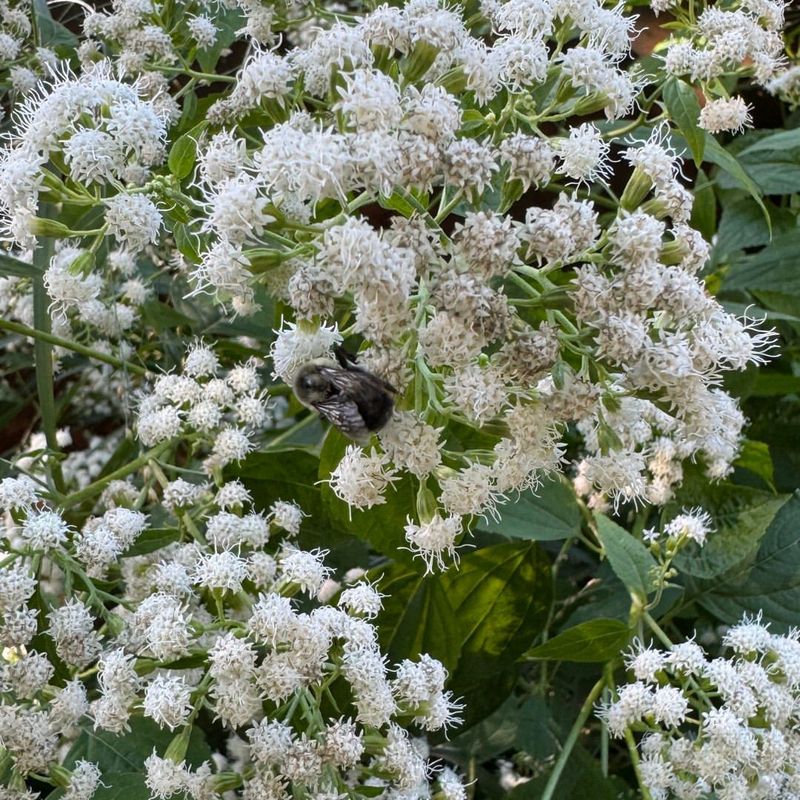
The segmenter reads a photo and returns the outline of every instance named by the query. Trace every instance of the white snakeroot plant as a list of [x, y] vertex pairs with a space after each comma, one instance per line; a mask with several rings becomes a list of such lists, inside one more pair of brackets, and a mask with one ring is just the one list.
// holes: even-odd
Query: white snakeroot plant
[[729, 629], [722, 639], [724, 653], [713, 658], [691, 639], [663, 651], [637, 642], [624, 660], [632, 681], [615, 689], [615, 698], [599, 706], [598, 713], [613, 737], [621, 737], [631, 732], [636, 733], [641, 759], [638, 766], [644, 786], [654, 800], [673, 798], [790, 798], [800, 793], [797, 763], [798, 736], [793, 711], [797, 703], [800, 642], [796, 629], [784, 635], [772, 634], [759, 616], [744, 619]]
[[[338, 592], [336, 602], [301, 609], [294, 595], [316, 598], [329, 573], [322, 550], [304, 551], [290, 543], [305, 516], [298, 505], [276, 501], [268, 518], [255, 513], [242, 484], [220, 482], [215, 497], [204, 484], [191, 484], [181, 478], [169, 482], [154, 464], [160, 488], [172, 501], [158, 513], [170, 515], [185, 536], [139, 554], [126, 553], [150, 528], [146, 514], [118, 505], [88, 520], [81, 531], [71, 531], [25, 479], [7, 478], [0, 482], [3, 509], [15, 525], [5, 533], [21, 543], [0, 569], [0, 639], [5, 647], [0, 663], [3, 698], [0, 732], [15, 777], [49, 772], [77, 800], [89, 800], [103, 779], [96, 764], [80, 760], [70, 770], [54, 765], [58, 749], [69, 742], [78, 723], [117, 735], [129, 730], [138, 712], [176, 737], [166, 752], [153, 751], [144, 764], [146, 785], [155, 799], [181, 793], [196, 800], [238, 787], [246, 798], [268, 790], [288, 798], [295, 792], [342, 794], [366, 786], [423, 796], [440, 791], [459, 794], [460, 781], [452, 770], [429, 758], [423, 735], [458, 725], [462, 706], [446, 688], [447, 670], [427, 654], [390, 669], [379, 647], [373, 620], [382, 608], [382, 593], [363, 579]], [[224, 758], [191, 767], [185, 759], [189, 733], [202, 708], [211, 714], [222, 738], [249, 743], [245, 759], [235, 767], [226, 767]], [[43, 636], [53, 647], [45, 652], [31, 650], [38, 609], [31, 605], [34, 592], [47, 599], [55, 568], [61, 581], [81, 580], [81, 594], [47, 610]], [[112, 610], [94, 580], [113, 572], [120, 577], [119, 604]], [[353, 701], [328, 709], [322, 699], [344, 689]], [[155, 393], [176, 403], [182, 392], [162, 380]], [[56, 666], [71, 678], [61, 689], [53, 683]], [[179, 661], [191, 653], [195, 667], [186, 669]], [[232, 533], [222, 541], [223, 527]]]

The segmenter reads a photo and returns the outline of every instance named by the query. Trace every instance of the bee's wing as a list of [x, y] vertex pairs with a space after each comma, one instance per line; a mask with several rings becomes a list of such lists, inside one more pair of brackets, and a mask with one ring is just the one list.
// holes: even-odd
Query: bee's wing
[[386, 392], [397, 394], [397, 390], [384, 379], [357, 366], [344, 369], [339, 369], [332, 367], [324, 367], [319, 371], [340, 393], [356, 396], [367, 388], [373, 391]]
[[328, 400], [313, 404], [314, 408], [326, 419], [332, 424], [348, 436], [355, 439], [363, 439], [369, 437], [369, 431], [366, 427], [358, 405], [352, 400], [339, 395]]

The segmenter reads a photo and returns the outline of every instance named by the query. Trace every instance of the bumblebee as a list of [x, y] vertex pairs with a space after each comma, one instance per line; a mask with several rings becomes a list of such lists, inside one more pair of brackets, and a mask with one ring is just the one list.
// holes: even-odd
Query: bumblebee
[[301, 366], [295, 376], [293, 390], [298, 400], [305, 406], [316, 411], [349, 438], [363, 442], [373, 433], [384, 427], [391, 417], [397, 390], [385, 380], [358, 366], [353, 358], [340, 348], [335, 353], [337, 361], [324, 358], [311, 361]]

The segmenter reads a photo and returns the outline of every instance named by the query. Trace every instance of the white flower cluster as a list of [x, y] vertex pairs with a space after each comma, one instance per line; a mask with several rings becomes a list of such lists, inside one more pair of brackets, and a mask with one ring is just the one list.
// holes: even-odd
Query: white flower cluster
[[[668, 74], [685, 77], [702, 85], [707, 97], [707, 104], [701, 111], [698, 125], [713, 134], [723, 131], [739, 131], [750, 124], [749, 108], [741, 97], [714, 96], [719, 90], [714, 81], [728, 74], [752, 74], [757, 83], [774, 93], [781, 93], [792, 80], [787, 71], [782, 34], [786, 3], [780, 0], [735, 0], [731, 2], [716, 3], [706, 8], [670, 41], [664, 57], [665, 68]], [[657, 12], [667, 10], [676, 5], [675, 0], [652, 0], [651, 4]]]
[[251, 360], [224, 371], [213, 349], [197, 341], [188, 351], [183, 363], [181, 373], [170, 373], [159, 376], [148, 393], [141, 397], [138, 410], [137, 429], [139, 439], [147, 448], [180, 437], [208, 446], [211, 452], [204, 462], [204, 468], [209, 473], [243, 459], [254, 447], [252, 437], [263, 430], [270, 421], [267, 406], [255, 362]]
[[[169, 731], [191, 725], [201, 706], [209, 708], [233, 752], [245, 741], [238, 763], [230, 764], [224, 756], [191, 771], [180, 758], [154, 752], [145, 763], [147, 785], [155, 799], [179, 794], [206, 800], [224, 786], [241, 789], [243, 798], [290, 797], [299, 791], [338, 795], [363, 785], [413, 798], [429, 797], [434, 785], [454, 800], [466, 796], [455, 772], [429, 759], [426, 740], [409, 732], [440, 731], [458, 723], [461, 706], [444, 687], [448, 674], [440, 662], [425, 654], [388, 669], [372, 621], [381, 610], [381, 594], [364, 579], [338, 591], [337, 603], [300, 609], [292, 597], [300, 591], [313, 602], [331, 575], [320, 550], [303, 551], [290, 540], [299, 533], [304, 513], [292, 501], [276, 501], [266, 516], [253, 511], [249, 491], [238, 481], [208, 485], [168, 479], [159, 472], [164, 512], [173, 515], [182, 538], [139, 556], [126, 552], [148, 528], [144, 513], [124, 506], [111, 506], [73, 532], [58, 511], [48, 509], [29, 478], [7, 478], [0, 482], [0, 506], [15, 523], [7, 533], [15, 554], [0, 567], [0, 686], [0, 735], [16, 774], [46, 773], [79, 721], [118, 735], [127, 731], [137, 710]], [[29, 649], [37, 628], [41, 589], [49, 563], [60, 566], [58, 582], [81, 576], [80, 592], [47, 610], [45, 633], [71, 679], [60, 689], [53, 685], [55, 666], [47, 652]], [[89, 800], [101, 781], [97, 766], [86, 761], [72, 768], [69, 793], [73, 800]], [[350, 717], [334, 701], [335, 712], [323, 712], [323, 697], [352, 697]], [[100, 592], [92, 580], [120, 582], [117, 598]], [[193, 667], [178, 661], [191, 653]]]
[[673, 646], [667, 652], [635, 644], [625, 661], [635, 680], [616, 689], [617, 699], [598, 710], [613, 736], [623, 736], [628, 729], [641, 733], [639, 771], [653, 800], [701, 800], [706, 797], [721, 800], [786, 800], [800, 796], [800, 737], [796, 723], [798, 696], [800, 689], [800, 632], [793, 630], [785, 635], [772, 634], [758, 617], [744, 620], [726, 632], [722, 642], [729, 655], [710, 658], [698, 644], [691, 640]]
[[[60, 182], [60, 176], [53, 174], [51, 157], [57, 155], [66, 168], [65, 176], [79, 185], [85, 197], [94, 199], [93, 188], [145, 183], [151, 171], [164, 160], [165, 120], [153, 105], [141, 97], [138, 88], [113, 78], [107, 66], [100, 65], [77, 78], [68, 72], [58, 73], [48, 82], [40, 82], [14, 110], [15, 131], [0, 153], [0, 205], [2, 233], [23, 248], [32, 248], [40, 190], [48, 182]], [[156, 239], [161, 225], [160, 212], [146, 195], [120, 191], [105, 201], [107, 233], [114, 235], [124, 247], [135, 254]]]

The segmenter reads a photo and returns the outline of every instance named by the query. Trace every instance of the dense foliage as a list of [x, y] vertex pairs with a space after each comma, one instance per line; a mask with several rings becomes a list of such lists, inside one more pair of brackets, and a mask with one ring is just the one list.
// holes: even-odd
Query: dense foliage
[[[113, 0], [103, 3], [0, 0], [0, 234], [0, 508], [4, 516], [0, 572], [0, 798], [58, 800], [423, 798], [792, 800], [800, 789], [800, 288], [795, 261], [800, 239], [800, 18], [783, 0], [657, 0], [616, 4], [602, 0], [494, 0], [318, 3], [313, 0]], [[347, 382], [305, 397], [298, 378], [311, 369]], [[394, 413], [376, 423], [363, 401], [365, 380]]]

